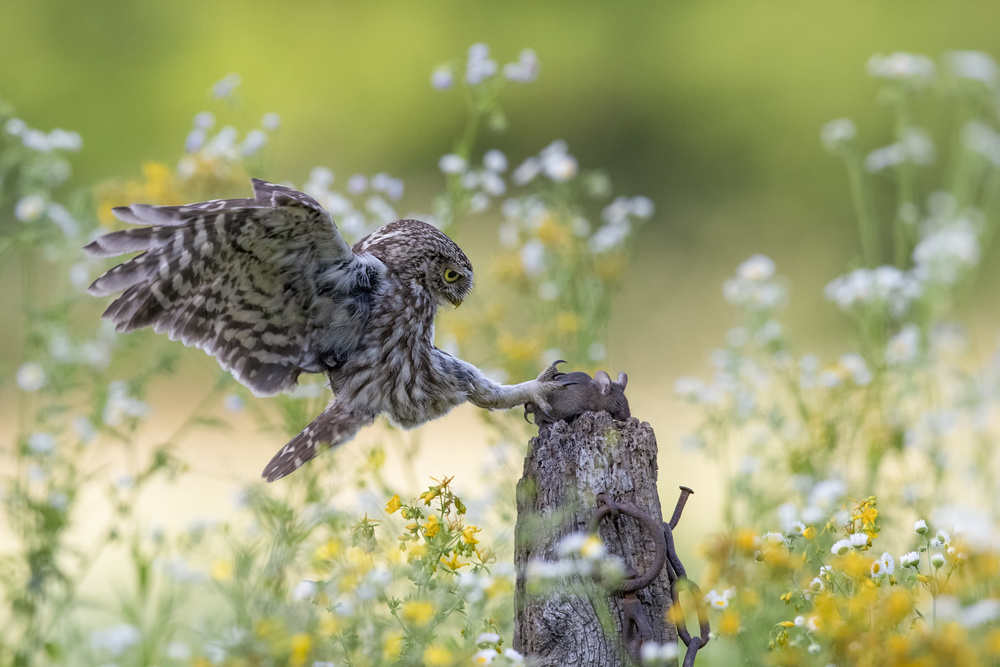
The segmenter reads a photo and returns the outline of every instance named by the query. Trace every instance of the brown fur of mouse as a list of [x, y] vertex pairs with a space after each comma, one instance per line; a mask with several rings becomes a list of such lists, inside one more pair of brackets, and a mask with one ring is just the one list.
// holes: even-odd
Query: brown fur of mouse
[[624, 392], [629, 377], [623, 372], [619, 373], [618, 381], [614, 382], [605, 371], [600, 370], [592, 377], [583, 372], [560, 373], [554, 380], [563, 382], [563, 387], [546, 396], [551, 407], [547, 414], [539, 409], [537, 405], [529, 403], [525, 405], [525, 420], [531, 414], [536, 425], [549, 424], [564, 420], [571, 421], [582, 413], [590, 411], [596, 412], [605, 411], [618, 421], [625, 421], [631, 417], [628, 402]]

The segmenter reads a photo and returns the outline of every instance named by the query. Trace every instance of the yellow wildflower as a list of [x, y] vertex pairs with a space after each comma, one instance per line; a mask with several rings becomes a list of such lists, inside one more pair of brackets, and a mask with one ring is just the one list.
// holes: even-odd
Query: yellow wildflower
[[744, 528], [738, 530], [733, 538], [733, 543], [736, 548], [746, 554], [751, 554], [756, 550], [755, 543], [756, 534], [751, 530]]
[[422, 543], [411, 542], [407, 549], [407, 562], [409, 563], [426, 555], [426, 545]]
[[541, 224], [536, 231], [537, 238], [545, 244], [551, 246], [560, 246], [566, 243], [570, 237], [567, 227], [558, 223], [552, 215], [547, 215], [543, 220]]
[[386, 459], [385, 451], [379, 447], [371, 450], [368, 455], [368, 462], [372, 469], [377, 470], [381, 468], [384, 464]]
[[719, 623], [719, 633], [723, 635], [736, 635], [740, 628], [740, 621], [738, 615], [732, 611], [726, 611], [723, 614]]
[[430, 505], [433, 500], [439, 495], [440, 491], [439, 487], [435, 487], [421, 494], [420, 499], [423, 500], [426, 505]]
[[463, 539], [466, 544], [474, 545], [479, 543], [478, 539], [475, 538], [475, 533], [480, 532], [481, 529], [473, 525], [469, 525], [463, 529], [462, 534]]
[[319, 626], [319, 631], [321, 635], [330, 636], [339, 634], [342, 624], [340, 617], [330, 614], [324, 616], [321, 620]]
[[401, 658], [403, 649], [405, 636], [401, 634], [387, 636], [383, 643], [383, 658], [394, 662]]
[[559, 312], [556, 318], [556, 327], [558, 332], [562, 334], [574, 334], [580, 329], [580, 319], [574, 312]]
[[789, 627], [794, 627], [794, 624], [795, 625], [793, 621], [784, 621], [779, 623], [780, 626], [788, 628]]
[[423, 655], [423, 664], [428, 667], [447, 667], [453, 664], [453, 659], [450, 651], [441, 646], [433, 645], [427, 648]]
[[501, 353], [505, 358], [513, 362], [527, 363], [536, 361], [542, 352], [541, 347], [538, 341], [532, 339], [516, 338], [505, 332], [502, 332], [498, 339], [498, 346]]
[[814, 539], [816, 534], [816, 530], [814, 526], [809, 526], [804, 530], [802, 534], [805, 538], [810, 540]]
[[986, 637], [985, 642], [985, 646], [988, 653], [993, 656], [1000, 656], [1000, 629], [993, 629]]
[[468, 565], [468, 563], [459, 563], [457, 553], [453, 553], [451, 559], [449, 560], [444, 556], [442, 556], [439, 561], [454, 571], [459, 569], [461, 567]]
[[217, 559], [212, 564], [210, 572], [212, 578], [221, 581], [227, 581], [233, 578], [233, 570], [232, 561], [225, 559]]
[[432, 538], [436, 536], [440, 530], [441, 525], [436, 515], [431, 515], [428, 519], [425, 529], [425, 534], [428, 538]]
[[421, 627], [427, 624], [433, 618], [435, 613], [433, 605], [429, 602], [425, 601], [412, 601], [405, 603], [401, 614], [404, 620]]
[[291, 637], [291, 652], [288, 663], [294, 667], [300, 667], [305, 664], [312, 647], [312, 639], [308, 634], [302, 633], [297, 633]]
[[396, 494], [388, 501], [385, 507], [385, 511], [390, 514], [391, 514], [399, 510], [401, 506], [400, 496]]
[[340, 543], [331, 539], [317, 548], [313, 555], [314, 559], [321, 561], [326, 561], [331, 560], [339, 554], [341, 550], [341, 546]]
[[602, 259], [594, 266], [597, 276], [604, 280], [613, 280], [621, 276], [625, 266], [624, 259], [620, 256], [606, 254], [602, 256]]

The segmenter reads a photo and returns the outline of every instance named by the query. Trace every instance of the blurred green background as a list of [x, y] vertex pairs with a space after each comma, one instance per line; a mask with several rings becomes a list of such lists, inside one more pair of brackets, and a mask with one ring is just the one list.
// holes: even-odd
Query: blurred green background
[[[503, 96], [510, 129], [481, 141], [482, 148], [501, 147], [515, 164], [560, 137], [584, 167], [606, 169], [618, 194], [650, 196], [658, 210], [641, 231], [622, 287], [608, 345], [608, 370], [629, 370], [633, 414], [652, 423], [660, 436], [661, 456], [697, 460], [678, 453], [677, 437], [694, 419], [670, 394], [677, 376], [706, 373], [708, 351], [721, 340], [734, 315], [721, 298], [720, 285], [739, 261], [756, 252], [770, 255], [793, 284], [790, 322], [796, 338], [827, 357], [846, 351], [844, 318], [822, 296], [822, 286], [847, 269], [860, 250], [842, 162], [822, 149], [818, 130], [830, 119], [845, 116], [857, 121], [861, 143], [871, 149], [891, 142], [891, 114], [876, 101], [879, 84], [864, 73], [871, 54], [906, 50], [936, 57], [950, 49], [977, 49], [1000, 55], [1000, 4], [980, 2], [646, 2], [612, 3], [548, 2], [458, 3], [192, 1], [156, 2], [5, 2], [0, 25], [0, 93], [35, 128], [65, 127], [81, 133], [85, 148], [73, 158], [78, 185], [134, 176], [146, 160], [175, 164], [195, 112], [220, 108], [208, 95], [211, 85], [230, 72], [238, 73], [246, 127], [271, 110], [281, 115], [282, 128], [260, 176], [304, 182], [313, 165], [328, 165], [342, 183], [350, 174], [386, 171], [407, 181], [406, 209], [429, 210], [429, 195], [442, 186], [436, 163], [460, 133], [465, 111], [458, 91], [436, 92], [428, 83], [432, 67], [451, 59], [461, 68], [469, 44], [485, 41], [501, 63], [515, 60], [522, 47], [537, 51], [542, 73], [536, 84], [511, 87]], [[997, 263], [984, 257], [988, 270], [967, 310], [981, 329], [995, 332]], [[475, 263], [484, 265], [500, 213], [485, 215], [480, 237], [463, 239]], [[0, 324], [1, 362], [10, 369], [17, 323]], [[431, 427], [436, 434], [469, 422], [459, 415]], [[180, 398], [188, 386], [174, 381], [169, 390]], [[9, 307], [16, 291], [3, 291], [0, 306]], [[674, 470], [665, 487], [688, 480]], [[930, 117], [931, 128], [944, 128], [948, 118]], [[159, 406], [157, 416], [169, 421], [171, 408]], [[0, 266], [0, 279], [10, 281], [14, 273]]]

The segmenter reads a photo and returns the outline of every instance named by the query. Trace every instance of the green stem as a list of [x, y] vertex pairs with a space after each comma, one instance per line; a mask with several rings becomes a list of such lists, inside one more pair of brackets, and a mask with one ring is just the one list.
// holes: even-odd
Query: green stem
[[865, 265], [871, 267], [877, 266], [880, 262], [881, 251], [878, 230], [878, 224], [872, 209], [870, 196], [860, 155], [852, 154], [847, 157], [846, 161], [851, 195], [858, 220], [863, 256]]
[[[911, 209], [915, 205], [916, 181], [916, 175], [913, 162], [905, 155], [897, 170], [897, 206], [894, 218], [894, 261], [897, 267], [903, 268], [907, 262], [914, 235], [912, 225], [905, 220], [902, 214], [902, 210]], [[896, 108], [896, 140], [902, 145], [905, 139], [906, 133], [912, 124], [911, 98], [908, 91], [900, 90]]]

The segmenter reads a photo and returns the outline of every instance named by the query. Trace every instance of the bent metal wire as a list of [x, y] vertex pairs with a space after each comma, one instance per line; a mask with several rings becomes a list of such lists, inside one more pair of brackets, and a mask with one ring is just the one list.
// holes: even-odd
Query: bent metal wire
[[[687, 578], [686, 572], [675, 550], [672, 530], [677, 526], [689, 495], [694, 494], [692, 489], [681, 486], [681, 493], [670, 521], [660, 523], [630, 503], [613, 501], [607, 493], [598, 494], [597, 499], [600, 504], [589, 526], [591, 531], [596, 533], [601, 521], [608, 516], [616, 518], [622, 515], [630, 516], [643, 525], [653, 540], [655, 549], [653, 561], [645, 571], [640, 573], [631, 566], [627, 566], [626, 577], [611, 591], [622, 596], [623, 602], [624, 621], [622, 629], [622, 643], [632, 660], [639, 663], [643, 644], [653, 638], [652, 624], [636, 592], [646, 587], [666, 568], [671, 589], [672, 603], [677, 610], [673, 615], [678, 635], [687, 648], [683, 663], [683, 667], [692, 667], [699, 649], [709, 642], [710, 627], [701, 590], [694, 582]], [[700, 635], [692, 637], [688, 631], [679, 597], [681, 590], [687, 590], [693, 601], [699, 623]]]

